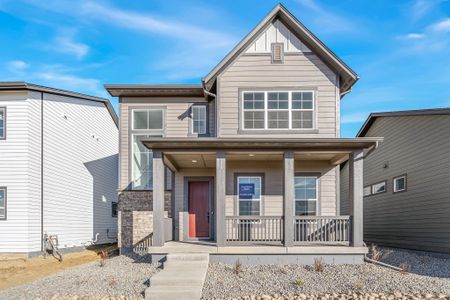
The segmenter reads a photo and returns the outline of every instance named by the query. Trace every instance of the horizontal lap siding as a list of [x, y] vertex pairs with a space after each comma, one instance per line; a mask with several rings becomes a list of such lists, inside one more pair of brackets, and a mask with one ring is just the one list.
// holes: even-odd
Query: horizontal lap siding
[[[425, 250], [450, 252], [450, 186], [449, 182], [450, 154], [448, 150], [450, 146], [450, 116], [416, 116], [412, 117], [383, 117], [376, 119], [366, 136], [384, 136], [384, 142], [365, 160], [364, 183], [366, 185], [387, 179], [387, 192], [385, 193], [364, 198], [364, 211], [365, 237], [366, 241], [394, 246]], [[393, 194], [393, 178], [407, 172], [407, 192]], [[388, 164], [388, 168], [383, 168], [383, 164]]]
[[[277, 134], [277, 137], [290, 137], [294, 136], [303, 137], [336, 137], [337, 133], [336, 100], [336, 76], [318, 57], [312, 54], [305, 55], [286, 55], [283, 64], [272, 64], [270, 55], [251, 56], [247, 55], [241, 56], [227, 69], [219, 77], [219, 98], [220, 114], [219, 119], [220, 137], [239, 135], [239, 89], [264, 88], [316, 88], [318, 134]], [[244, 136], [253, 136], [248, 133]]]
[[43, 168], [44, 176], [44, 232], [58, 235], [59, 242], [61, 247], [66, 247], [83, 245], [95, 238], [98, 232], [98, 243], [113, 242], [107, 236], [107, 229], [112, 237], [117, 231], [117, 219], [111, 217], [111, 203], [117, 201], [117, 182], [118, 130], [107, 109], [103, 103], [74, 98], [48, 94], [44, 94], [44, 164]]
[[28, 167], [29, 163], [28, 151], [29, 141], [28, 127], [30, 122], [28, 112], [27, 93], [22, 92], [8, 93], [1, 92], [0, 95], [0, 107], [7, 107], [6, 140], [0, 140], [0, 187], [7, 186], [7, 220], [0, 220], [0, 252], [27, 252], [31, 250], [28, 240], [29, 221], [28, 223], [29, 197], [28, 181], [29, 171]]
[[[131, 156], [130, 150], [131, 136], [129, 130], [132, 122], [132, 118], [129, 114], [130, 108], [149, 108], [154, 107], [165, 108], [165, 137], [187, 137], [189, 134], [189, 118], [185, 115], [192, 103], [204, 102], [204, 98], [193, 98], [186, 101], [186, 98], [139, 98], [123, 98], [119, 104], [120, 114], [120, 145], [121, 149], [120, 154], [120, 190], [125, 189], [131, 185], [131, 178], [129, 178], [129, 173], [131, 166], [131, 162], [129, 159]], [[215, 106], [212, 102], [209, 106], [210, 116], [209, 126], [212, 134], [214, 134], [215, 116]]]
[[[262, 198], [262, 215], [271, 216], [283, 216], [283, 161], [260, 162], [231, 161], [227, 161], [226, 204], [226, 216], [232, 216], [238, 214], [237, 205], [237, 196], [234, 191], [235, 181], [235, 173], [264, 173], [265, 181], [265, 192]], [[295, 173], [318, 173], [320, 178], [319, 195], [319, 211], [321, 215], [328, 216], [336, 215], [336, 195], [335, 172], [335, 167], [331, 166], [326, 162], [318, 161], [313, 162], [295, 160]]]

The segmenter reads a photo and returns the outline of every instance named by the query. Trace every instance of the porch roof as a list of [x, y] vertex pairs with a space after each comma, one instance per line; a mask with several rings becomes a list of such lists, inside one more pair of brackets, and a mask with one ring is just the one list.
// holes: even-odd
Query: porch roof
[[250, 138], [246, 137], [232, 138], [161, 138], [153, 137], [151, 138], [143, 139], [142, 142], [146, 147], [155, 151], [159, 151], [163, 152], [168, 151], [173, 152], [218, 151], [248, 150], [255, 151], [284, 151], [288, 150], [295, 151], [303, 151], [308, 150], [315, 151], [338, 150], [352, 151], [353, 150], [374, 148], [384, 139], [379, 137], [349, 138]]

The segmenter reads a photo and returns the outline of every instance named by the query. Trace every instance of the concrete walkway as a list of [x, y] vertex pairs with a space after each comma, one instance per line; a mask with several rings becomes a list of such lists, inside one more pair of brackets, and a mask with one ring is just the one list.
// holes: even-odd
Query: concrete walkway
[[164, 264], [163, 270], [150, 278], [150, 287], [145, 290], [145, 300], [154, 299], [198, 300], [201, 298], [203, 285], [205, 281], [207, 271], [209, 262], [209, 254], [205, 253], [175, 253], [167, 255], [167, 260]]

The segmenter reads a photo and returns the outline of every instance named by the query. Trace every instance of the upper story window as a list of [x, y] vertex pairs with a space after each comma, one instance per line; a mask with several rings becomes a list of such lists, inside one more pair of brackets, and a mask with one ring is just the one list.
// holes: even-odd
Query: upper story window
[[207, 110], [206, 105], [193, 105], [192, 108], [192, 125], [191, 129], [192, 133], [195, 133], [200, 135], [205, 134], [206, 134], [207, 130]]
[[0, 107], [0, 139], [5, 139], [6, 137], [6, 108], [4, 107]]
[[160, 108], [152, 108], [150, 109], [132, 109], [132, 118], [131, 153], [132, 157], [131, 168], [131, 186], [133, 190], [152, 190], [153, 184], [153, 156], [152, 151], [145, 147], [141, 140], [152, 137], [162, 137], [164, 134], [164, 109]]
[[162, 130], [164, 126], [164, 116], [163, 118], [164, 113], [163, 109], [134, 109], [133, 112], [133, 125], [132, 130]]
[[314, 118], [314, 111], [315, 107], [314, 102], [314, 91], [246, 91], [242, 93], [243, 104], [242, 115], [242, 128], [245, 130], [253, 130], [257, 129], [264, 130], [290, 130], [313, 129], [315, 125]]
[[402, 176], [395, 177], [393, 180], [393, 192], [396, 193], [406, 191], [406, 175], [400, 175]]

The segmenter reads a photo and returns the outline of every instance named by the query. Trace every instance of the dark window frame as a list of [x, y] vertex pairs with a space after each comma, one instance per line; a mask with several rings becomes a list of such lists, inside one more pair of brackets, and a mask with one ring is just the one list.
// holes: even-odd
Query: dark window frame
[[[118, 217], [118, 202], [113, 202], [115, 201], [111, 202], [111, 217], [116, 218]], [[114, 208], [115, 206], [115, 210]]]
[[6, 221], [7, 219], [7, 187], [3, 186], [0, 186], [0, 190], [4, 190], [4, 204], [5, 202], [4, 207], [5, 213], [4, 217], [0, 217], [0, 221]]
[[[393, 177], [392, 181], [393, 183], [392, 191], [394, 195], [395, 194], [405, 192], [407, 191], [407, 173], [406, 173]], [[396, 187], [395, 185], [396, 179], [400, 179], [398, 178], [404, 178], [405, 182], [404, 183], [404, 189], [399, 191], [396, 191]]]
[[6, 140], [7, 132], [7, 108], [4, 106], [0, 106], [0, 110], [3, 110], [3, 115], [4, 113], [3, 120], [3, 136], [0, 136], [0, 140]]

